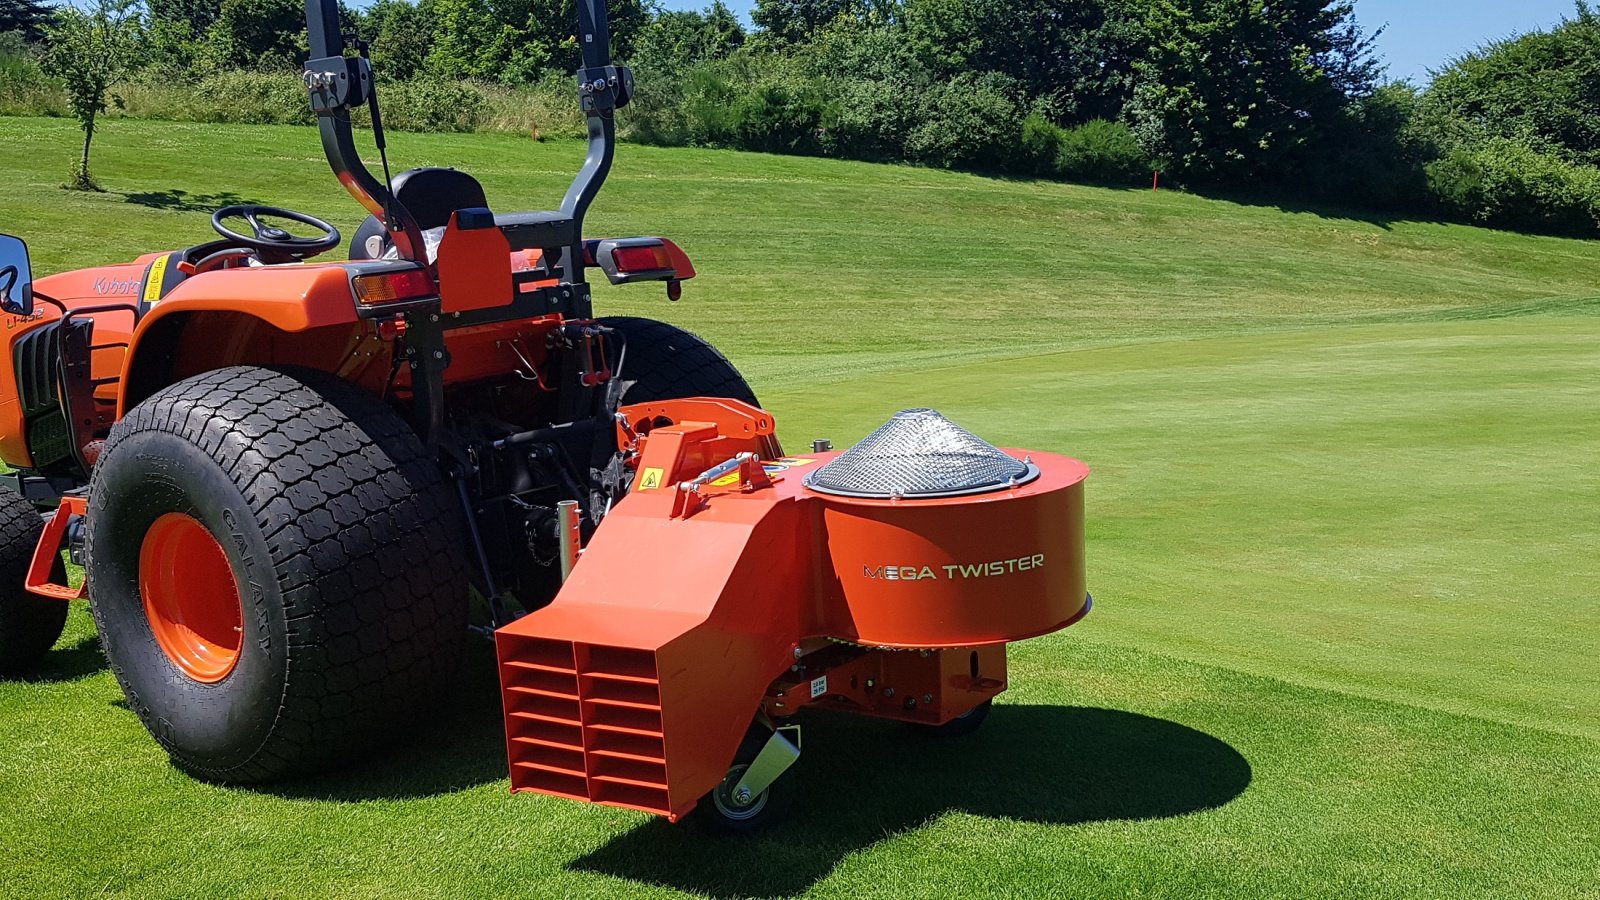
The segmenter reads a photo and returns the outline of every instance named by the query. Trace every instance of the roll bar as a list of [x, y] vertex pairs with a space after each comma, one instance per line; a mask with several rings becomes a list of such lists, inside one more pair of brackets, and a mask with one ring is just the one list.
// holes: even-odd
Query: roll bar
[[[360, 204], [385, 223], [403, 259], [425, 260], [423, 237], [412, 214], [364, 164], [355, 146], [350, 111], [366, 103], [372, 109], [376, 142], [382, 152], [384, 142], [371, 65], [364, 42], [355, 42], [358, 57], [345, 56], [350, 44], [341, 29], [338, 0], [305, 0], [311, 59], [307, 62], [303, 76], [318, 122], [324, 150], [335, 176]], [[577, 0], [578, 34], [583, 66], [577, 71], [580, 103], [587, 119], [588, 151], [583, 164], [562, 200], [561, 213], [572, 221], [573, 244], [562, 253], [563, 274], [572, 282], [583, 281], [582, 225], [584, 217], [608, 176], [614, 156], [616, 139], [614, 110], [627, 104], [633, 95], [633, 77], [626, 67], [614, 65], [610, 59], [609, 30], [605, 0]]]

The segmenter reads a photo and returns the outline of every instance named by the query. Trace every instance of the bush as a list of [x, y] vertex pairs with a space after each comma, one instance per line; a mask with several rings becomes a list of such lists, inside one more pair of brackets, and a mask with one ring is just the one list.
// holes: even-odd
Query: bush
[[1573, 164], [1510, 139], [1492, 139], [1474, 147], [1459, 147], [1427, 167], [1429, 185], [1446, 209], [1473, 222], [1496, 227], [1590, 237], [1600, 233], [1600, 168]]
[[907, 101], [917, 93], [907, 84], [890, 81], [851, 78], [835, 80], [830, 86], [832, 94], [824, 119], [821, 139], [823, 152], [832, 156], [873, 161], [887, 161], [904, 159], [907, 139], [917, 123], [917, 106]]
[[488, 105], [483, 95], [472, 84], [426, 77], [421, 77], [410, 81], [396, 82], [380, 88], [380, 101], [385, 127], [403, 131], [432, 132], [470, 132], [475, 130], [484, 118]]
[[1058, 159], [1066, 134], [1065, 130], [1038, 112], [1034, 112], [1023, 121], [1021, 134], [1020, 155], [1021, 166], [1034, 174], [1045, 176], [1055, 176], [1058, 172]]
[[1154, 166], [1130, 128], [1123, 123], [1104, 120], [1094, 120], [1062, 132], [1055, 160], [1057, 174], [1066, 179], [1100, 184], [1119, 185], [1145, 180]]
[[623, 115], [627, 138], [649, 144], [723, 147], [756, 151], [805, 154], [819, 153], [827, 104], [818, 86], [790, 71], [786, 60], [773, 56], [756, 56], [741, 52], [724, 60], [708, 61], [689, 67], [677, 75], [649, 83]]
[[0, 32], [0, 115], [35, 116], [64, 116], [69, 114], [65, 92], [61, 85], [45, 75], [33, 53], [24, 42], [20, 32]]
[[[178, 91], [147, 85], [127, 87], [122, 93], [129, 114], [201, 122], [268, 124], [312, 124], [315, 120], [304, 86], [295, 72], [261, 72], [227, 71], [205, 77], [193, 85]], [[170, 104], [170, 110], [159, 108]]]
[[986, 170], [1010, 169], [1017, 161], [1022, 117], [1018, 101], [1021, 89], [1013, 79], [996, 73], [966, 74], [926, 92], [920, 109], [919, 124], [908, 134], [906, 152], [913, 160], [941, 167]]

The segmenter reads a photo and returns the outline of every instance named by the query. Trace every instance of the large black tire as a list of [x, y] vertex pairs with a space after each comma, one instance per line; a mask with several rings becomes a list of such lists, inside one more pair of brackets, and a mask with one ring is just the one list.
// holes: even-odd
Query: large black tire
[[[468, 606], [462, 509], [441, 470], [405, 422], [376, 398], [328, 374], [234, 366], [178, 382], [147, 399], [115, 426], [93, 471], [86, 543], [91, 604], [109, 662], [132, 708], [181, 769], [206, 780], [247, 784], [303, 774], [344, 761], [394, 729], [414, 725], [419, 708], [455, 675], [466, 632]], [[211, 683], [191, 677], [157, 642], [141, 596], [140, 552], [153, 522], [170, 512], [188, 514], [221, 544], [239, 594], [238, 662]]]
[[[0, 487], [0, 676], [24, 675], [33, 670], [61, 636], [68, 612], [68, 603], [29, 594], [24, 587], [25, 579], [44, 525], [41, 515], [31, 504], [9, 489]], [[54, 578], [61, 579], [64, 567], [57, 559]]]
[[637, 317], [609, 317], [598, 320], [603, 325], [620, 332], [625, 340], [626, 354], [621, 373], [624, 390], [621, 396], [621, 405], [693, 397], [722, 397], [757, 404], [754, 392], [730, 361], [713, 346], [697, 335], [667, 323]]

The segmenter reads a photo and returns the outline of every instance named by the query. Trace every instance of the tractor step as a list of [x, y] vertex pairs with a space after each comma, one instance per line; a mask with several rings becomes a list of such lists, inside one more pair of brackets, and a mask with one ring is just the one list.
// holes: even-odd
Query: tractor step
[[62, 497], [58, 509], [48, 521], [36, 546], [25, 581], [25, 589], [31, 593], [52, 599], [69, 601], [87, 597], [87, 580], [76, 589], [67, 584], [57, 584], [50, 580], [68, 537], [68, 531], [73, 519], [82, 517], [87, 512], [87, 497], [69, 494]]

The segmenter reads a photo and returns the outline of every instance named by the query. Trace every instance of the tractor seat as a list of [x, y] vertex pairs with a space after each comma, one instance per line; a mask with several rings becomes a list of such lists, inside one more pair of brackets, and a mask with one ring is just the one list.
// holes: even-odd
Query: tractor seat
[[[448, 225], [451, 216], [456, 210], [488, 207], [486, 195], [478, 181], [467, 173], [451, 168], [418, 168], [402, 172], [393, 179], [394, 194], [412, 215], [421, 230], [441, 229]], [[380, 259], [390, 245], [385, 226], [376, 216], [369, 216], [355, 232], [350, 247], [350, 260]]]

